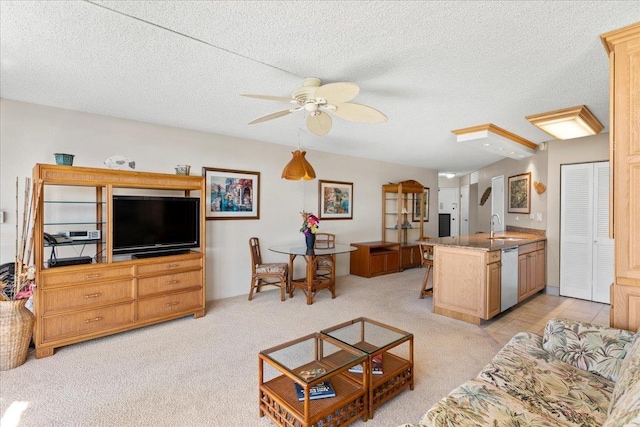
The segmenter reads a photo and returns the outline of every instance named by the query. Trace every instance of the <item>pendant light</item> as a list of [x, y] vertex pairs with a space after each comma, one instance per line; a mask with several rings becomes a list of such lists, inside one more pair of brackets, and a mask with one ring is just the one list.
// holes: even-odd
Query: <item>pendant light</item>
[[293, 156], [292, 158], [282, 171], [282, 178], [289, 180], [301, 180], [299, 179], [310, 180], [315, 179], [316, 175], [314, 170], [310, 163], [305, 158], [306, 151], [295, 150], [297, 151], [292, 152]]

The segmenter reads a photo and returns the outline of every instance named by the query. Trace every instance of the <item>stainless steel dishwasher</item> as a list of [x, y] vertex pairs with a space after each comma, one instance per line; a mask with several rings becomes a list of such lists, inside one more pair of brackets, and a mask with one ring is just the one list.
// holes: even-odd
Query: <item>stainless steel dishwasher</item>
[[501, 250], [501, 304], [500, 311], [502, 312], [518, 303], [518, 247], [506, 248]]

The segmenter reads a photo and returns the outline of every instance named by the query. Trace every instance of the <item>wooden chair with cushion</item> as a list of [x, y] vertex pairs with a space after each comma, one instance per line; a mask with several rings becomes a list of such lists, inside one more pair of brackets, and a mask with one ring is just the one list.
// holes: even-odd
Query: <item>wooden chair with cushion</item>
[[419, 238], [419, 246], [421, 254], [421, 268], [426, 266], [426, 271], [424, 277], [420, 293], [420, 299], [423, 299], [425, 296], [432, 295], [433, 291], [433, 287], [426, 289], [427, 285], [429, 276], [433, 268], [433, 246], [428, 244], [428, 241], [432, 239], [426, 236]]
[[[321, 278], [329, 278], [329, 280], [335, 281], [335, 255], [321, 255], [317, 257], [317, 276]], [[314, 246], [315, 249], [322, 249], [335, 248], [335, 235], [330, 233], [316, 233], [316, 240]]]
[[258, 237], [252, 237], [249, 241], [251, 254], [252, 272], [251, 286], [248, 300], [251, 301], [254, 292], [260, 292], [262, 286], [269, 285], [280, 287], [281, 302], [285, 300], [285, 291], [287, 286], [288, 272], [288, 263], [262, 263], [259, 241]]

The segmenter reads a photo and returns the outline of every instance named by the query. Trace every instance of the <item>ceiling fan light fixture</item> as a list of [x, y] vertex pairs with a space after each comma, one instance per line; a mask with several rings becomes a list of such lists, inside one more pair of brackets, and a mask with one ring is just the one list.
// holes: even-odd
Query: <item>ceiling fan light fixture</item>
[[282, 174], [282, 178], [289, 180], [312, 180], [316, 178], [316, 175], [314, 170], [310, 163], [305, 158], [306, 151], [295, 150], [297, 151], [292, 152], [293, 156], [292, 158], [284, 168]]
[[557, 139], [563, 140], [595, 135], [599, 133], [603, 130], [603, 126], [593, 114], [588, 109], [585, 105], [558, 110], [524, 117], [535, 126]]
[[496, 154], [518, 160], [535, 154], [536, 144], [493, 124], [492, 123], [466, 128], [451, 131], [457, 136], [457, 141]]

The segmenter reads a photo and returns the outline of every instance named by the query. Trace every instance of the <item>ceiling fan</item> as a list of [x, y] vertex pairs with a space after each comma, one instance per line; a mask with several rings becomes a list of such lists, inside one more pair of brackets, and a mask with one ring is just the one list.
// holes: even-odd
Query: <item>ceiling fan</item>
[[377, 123], [386, 121], [387, 117], [379, 111], [371, 107], [348, 102], [357, 96], [360, 89], [357, 84], [348, 82], [340, 82], [321, 85], [321, 79], [310, 77], [303, 80], [302, 86], [294, 91], [291, 98], [266, 95], [242, 94], [247, 97], [285, 102], [288, 102], [295, 105], [295, 107], [266, 115], [253, 120], [248, 124], [255, 124], [281, 117], [303, 109], [308, 113], [306, 121], [306, 125], [310, 132], [320, 136], [327, 134], [332, 127], [332, 120], [328, 112], [345, 120], [356, 122]]

